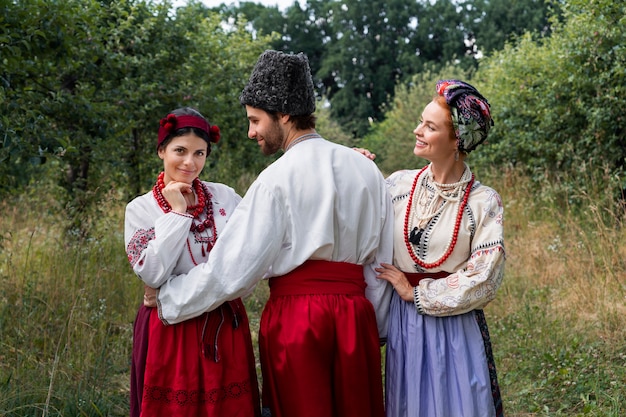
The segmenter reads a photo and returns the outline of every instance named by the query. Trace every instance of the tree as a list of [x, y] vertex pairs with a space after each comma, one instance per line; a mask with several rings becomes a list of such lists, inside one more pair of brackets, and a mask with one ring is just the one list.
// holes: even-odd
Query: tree
[[343, 126], [356, 137], [361, 137], [368, 129], [371, 121], [380, 119], [382, 115], [380, 107], [392, 93], [396, 82], [403, 74], [403, 69], [398, 66], [398, 58], [403, 53], [410, 30], [410, 17], [415, 10], [414, 3], [401, 0], [386, 1], [378, 0], [370, 0], [365, 4], [358, 0], [345, 2], [331, 2], [328, 7], [330, 32], [320, 68], [316, 74], [318, 79], [324, 80], [324, 92], [331, 102], [331, 115]]
[[[211, 9], [213, 11], [219, 13], [223, 21], [235, 24], [242, 22], [250, 27], [253, 34], [266, 35], [275, 35], [281, 33], [286, 33], [287, 18], [283, 14], [276, 6], [265, 6], [261, 4], [250, 1], [243, 1], [236, 5], [232, 3], [228, 5], [223, 3], [218, 6]], [[272, 42], [273, 49], [283, 49], [278, 47]], [[279, 38], [276, 35], [275, 39]]]
[[[3, 66], [0, 71], [3, 115], [0, 121], [0, 137], [4, 137], [0, 153], [6, 164], [1, 173], [8, 176], [25, 171], [16, 169], [27, 160], [48, 161], [46, 165], [26, 174], [51, 173], [67, 191], [59, 200], [80, 236], [85, 233], [84, 213], [110, 189], [129, 190], [122, 198], [126, 198], [148, 188], [158, 166], [154, 153], [158, 119], [171, 109], [185, 105], [196, 107], [222, 127], [224, 139], [215, 150], [216, 156], [224, 160], [231, 176], [263, 165], [256, 156], [243, 155], [243, 149], [253, 147], [246, 141], [228, 140], [242, 135], [243, 114], [237, 98], [259, 53], [265, 48], [265, 37], [255, 42], [241, 25], [222, 30], [220, 19], [196, 2], [179, 9], [172, 15], [170, 2], [154, 5], [146, 1], [118, 0], [114, 1], [72, 0], [61, 2], [50, 0], [31, 0], [3, 5], [3, 18], [0, 22]], [[219, 153], [220, 147], [233, 152]], [[131, 187], [119, 187], [127, 181]]]
[[222, 138], [213, 151], [205, 170], [210, 171], [212, 180], [231, 182], [245, 172], [259, 170], [266, 162], [259, 157], [251, 142], [237, 139], [245, 136], [245, 115], [238, 101], [238, 97], [258, 56], [265, 47], [265, 37], [254, 42], [241, 23], [226, 29], [222, 28], [220, 17], [198, 3], [191, 3], [186, 7], [178, 8], [173, 18], [168, 10], [145, 22], [145, 28], [134, 35], [137, 41], [133, 43], [133, 30], [138, 28], [138, 22], [130, 19], [128, 27], [131, 33], [118, 32], [114, 41], [127, 49], [121, 58], [128, 61], [124, 66], [133, 68], [133, 76], [124, 78], [109, 90], [119, 95], [120, 137], [125, 145], [125, 166], [123, 172], [136, 175], [128, 182], [133, 196], [150, 186], [160, 163], [154, 157], [154, 141], [159, 118], [172, 109], [183, 106], [195, 107], [222, 130]]
[[502, 49], [507, 41], [511, 41], [527, 32], [534, 33], [544, 36], [550, 35], [550, 26], [549, 19], [551, 15], [553, 19], [559, 16], [560, 10], [559, 0], [470, 0], [465, 2], [464, 8], [466, 12], [464, 24], [467, 28], [468, 34], [468, 41], [473, 42], [473, 53], [479, 53], [483, 55], [487, 55], [494, 51]]
[[623, 137], [626, 126], [626, 72], [625, 68], [626, 54], [625, 5], [606, 0], [570, 0], [552, 21], [552, 35], [538, 38], [529, 32], [492, 55], [481, 60], [477, 71], [466, 71], [456, 66], [424, 72], [401, 84], [396, 88], [394, 101], [385, 108], [385, 121], [375, 124], [371, 133], [365, 137], [362, 144], [377, 153], [379, 165], [387, 172], [408, 166], [413, 159], [404, 145], [399, 145], [402, 137], [408, 142], [420, 111], [432, 94], [433, 83], [440, 78], [459, 77], [472, 83], [489, 99], [495, 121], [488, 140], [476, 154], [471, 154], [472, 164], [487, 167], [520, 166], [534, 175], [561, 179], [559, 173], [575, 173], [582, 169], [609, 169], [611, 173], [618, 175], [624, 172], [626, 161], [626, 142]]
[[453, 63], [467, 70], [477, 67], [477, 57], [503, 45], [505, 39], [525, 30], [545, 31], [547, 3], [540, 0], [524, 0], [516, 3], [504, 0], [420, 0], [352, 0], [344, 1], [308, 0], [301, 5], [298, 1], [287, 9], [283, 19], [279, 17], [277, 8], [263, 9], [261, 5], [244, 2], [237, 8], [230, 6], [228, 18], [241, 15], [247, 18], [257, 33], [279, 32], [281, 36], [273, 40], [271, 47], [289, 52], [303, 52], [308, 55], [319, 95], [327, 98], [331, 104], [331, 117], [356, 138], [362, 137], [374, 122], [382, 120], [383, 112], [381, 105], [393, 98], [394, 87], [419, 72]]
[[[27, 161], [42, 163], [55, 158], [64, 158], [63, 166], [52, 165], [70, 201], [69, 210], [82, 210], [88, 202], [88, 176], [96, 143], [103, 141], [111, 131], [107, 115], [112, 104], [102, 96], [101, 90], [106, 81], [106, 61], [102, 60], [98, 39], [94, 39], [94, 20], [101, 6], [93, 1], [77, 3], [73, 1], [63, 2], [36, 0], [28, 2], [13, 2], [4, 5], [5, 43], [2, 53], [5, 64], [2, 70], [5, 116], [2, 127], [6, 138], [4, 152], [7, 168], [5, 174], [20, 173], [15, 169]], [[28, 173], [37, 173], [31, 169]], [[8, 181], [14, 184], [18, 181]]]
[[[626, 157], [626, 142], [623, 135], [626, 130], [626, 50], [624, 46], [626, 42], [626, 5], [608, 0], [571, 0], [563, 5], [563, 23], [554, 22], [552, 37], [536, 40], [528, 34], [517, 43], [508, 45], [501, 51], [488, 58], [477, 74], [493, 107], [496, 122], [488, 146], [477, 156], [482, 163], [498, 165], [508, 163], [524, 167], [535, 175], [559, 178], [562, 172], [577, 172], [583, 169], [600, 169], [607, 166], [612, 174], [624, 173]], [[579, 184], [566, 184], [575, 189]]]
[[[17, 2], [5, 2], [2, 6], [2, 29], [0, 41], [3, 65], [1, 70], [3, 106], [0, 133], [4, 139], [2, 149], [3, 173], [8, 180], [1, 183], [16, 186], [28, 181], [28, 174], [32, 172], [32, 167], [46, 161], [46, 155], [58, 146], [58, 142], [54, 140], [52, 133], [64, 119], [55, 120], [49, 116], [53, 111], [53, 107], [65, 102], [64, 95], [77, 87], [69, 74], [58, 74], [54, 71], [57, 66], [77, 66], [66, 57], [71, 46], [72, 36], [66, 37], [61, 28], [65, 26], [74, 27], [73, 21], [84, 18], [80, 10], [72, 17], [70, 4], [52, 5], [42, 0], [24, 5]], [[27, 169], [26, 176], [17, 177], [19, 164]]]

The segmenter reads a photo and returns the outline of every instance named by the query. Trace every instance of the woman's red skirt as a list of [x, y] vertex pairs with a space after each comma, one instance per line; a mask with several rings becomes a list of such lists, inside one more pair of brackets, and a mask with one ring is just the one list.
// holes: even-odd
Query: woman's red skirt
[[141, 308], [136, 318], [133, 351], [133, 369], [131, 380], [131, 416], [139, 410], [141, 417], [165, 416], [170, 417], [216, 417], [220, 416], [247, 417], [260, 417], [260, 404], [254, 357], [248, 319], [241, 299], [225, 303], [213, 311], [178, 324], [166, 326], [159, 320], [157, 309]]

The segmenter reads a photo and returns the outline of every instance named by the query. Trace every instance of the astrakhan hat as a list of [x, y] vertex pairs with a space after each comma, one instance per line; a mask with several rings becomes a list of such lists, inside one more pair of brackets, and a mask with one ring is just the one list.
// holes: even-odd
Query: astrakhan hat
[[295, 116], [311, 114], [315, 112], [315, 100], [312, 77], [308, 59], [303, 53], [295, 54], [288, 54], [273, 50], [266, 50], [259, 58], [247, 84], [240, 95], [241, 104], [272, 112], [278, 112]]

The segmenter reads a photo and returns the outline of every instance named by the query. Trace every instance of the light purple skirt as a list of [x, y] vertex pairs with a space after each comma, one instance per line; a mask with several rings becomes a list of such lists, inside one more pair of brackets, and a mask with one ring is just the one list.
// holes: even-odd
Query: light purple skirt
[[487, 327], [482, 310], [476, 310], [462, 315], [446, 317], [433, 317], [419, 314], [413, 303], [404, 301], [394, 292], [391, 303], [386, 356], [386, 417], [503, 417], [500, 395]]

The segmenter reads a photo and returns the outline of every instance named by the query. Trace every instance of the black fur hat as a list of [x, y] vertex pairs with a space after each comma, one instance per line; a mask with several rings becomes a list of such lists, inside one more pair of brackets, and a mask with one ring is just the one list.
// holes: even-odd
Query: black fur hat
[[315, 112], [315, 99], [312, 78], [308, 58], [303, 53], [295, 54], [286, 54], [280, 51], [266, 50], [259, 58], [247, 84], [240, 95], [241, 104], [273, 112], [278, 112], [295, 116], [311, 114]]

